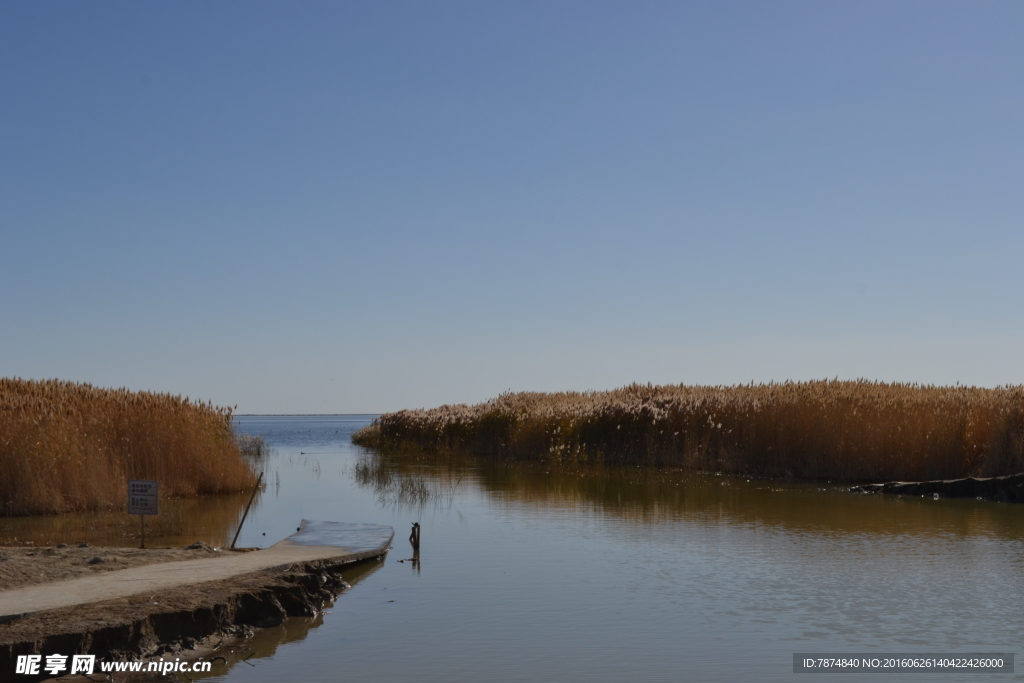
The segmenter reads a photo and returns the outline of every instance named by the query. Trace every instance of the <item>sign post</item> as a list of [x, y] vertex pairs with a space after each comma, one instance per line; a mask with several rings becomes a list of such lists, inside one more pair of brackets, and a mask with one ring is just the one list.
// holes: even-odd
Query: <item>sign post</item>
[[150, 480], [128, 480], [128, 514], [139, 514], [141, 524], [141, 548], [145, 548], [145, 529], [144, 520], [146, 515], [158, 515], [158, 482]]

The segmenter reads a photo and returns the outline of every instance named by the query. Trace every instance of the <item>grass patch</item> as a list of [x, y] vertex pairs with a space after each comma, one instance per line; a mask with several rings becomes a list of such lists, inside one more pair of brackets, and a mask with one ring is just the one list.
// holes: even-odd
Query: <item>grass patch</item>
[[593, 465], [675, 467], [763, 477], [854, 482], [993, 476], [1024, 471], [1024, 387], [943, 387], [881, 382], [825, 381], [711, 387], [632, 385], [608, 392], [508, 393], [481, 404], [444, 406], [428, 410], [406, 410], [383, 415], [352, 437], [356, 444], [391, 451], [418, 451], [435, 455], [462, 453], [509, 460], [538, 461], [556, 465]]
[[100, 388], [58, 380], [34, 381], [0, 378], [0, 515], [18, 515], [126, 508], [127, 479], [152, 479], [160, 482], [162, 496], [174, 497], [237, 492], [252, 489], [256, 480], [251, 468], [244, 460], [232, 432], [231, 410], [171, 395]]

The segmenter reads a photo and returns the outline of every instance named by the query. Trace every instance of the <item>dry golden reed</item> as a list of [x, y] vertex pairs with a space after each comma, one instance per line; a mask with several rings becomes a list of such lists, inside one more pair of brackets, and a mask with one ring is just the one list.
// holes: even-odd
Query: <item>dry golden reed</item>
[[162, 496], [172, 497], [234, 492], [253, 488], [255, 477], [236, 446], [231, 427], [231, 410], [170, 395], [97, 388], [90, 385], [59, 381], [32, 381], [0, 378], [0, 514], [16, 515], [125, 508], [127, 479], [152, 479], [160, 482]]
[[431, 453], [469, 452], [476, 455], [570, 465], [588, 463], [611, 465], [675, 467], [767, 477], [855, 482], [994, 476], [1024, 471], [1024, 386], [991, 389], [873, 382], [827, 380], [714, 387], [632, 385], [608, 392], [507, 393], [482, 404], [445, 406], [429, 410], [407, 410], [386, 414], [352, 438], [358, 444], [393, 450], [417, 449]]

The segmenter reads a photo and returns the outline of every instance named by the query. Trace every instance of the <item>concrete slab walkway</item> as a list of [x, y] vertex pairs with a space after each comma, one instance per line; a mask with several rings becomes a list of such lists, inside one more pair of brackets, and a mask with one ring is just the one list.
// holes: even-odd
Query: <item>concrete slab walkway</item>
[[296, 563], [324, 560], [346, 563], [372, 558], [387, 553], [395, 532], [390, 526], [366, 524], [352, 524], [303, 520], [297, 533], [264, 550], [241, 553], [226, 551], [224, 556], [194, 560], [158, 563], [63, 581], [44, 583], [0, 592], [0, 623], [13, 616], [126, 597], [143, 593], [158, 596], [161, 591], [176, 587], [226, 579], [262, 570], [283, 567]]

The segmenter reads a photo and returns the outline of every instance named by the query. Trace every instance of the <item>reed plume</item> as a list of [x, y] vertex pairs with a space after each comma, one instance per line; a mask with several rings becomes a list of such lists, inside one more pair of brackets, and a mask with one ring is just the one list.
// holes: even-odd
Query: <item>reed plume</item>
[[0, 378], [0, 514], [14, 515], [125, 508], [127, 479], [152, 479], [160, 482], [162, 496], [190, 496], [251, 490], [256, 478], [244, 461], [233, 436], [231, 410], [171, 395], [102, 388], [56, 380], [36, 381]]
[[464, 452], [479, 456], [570, 465], [588, 463], [634, 466], [676, 467], [765, 477], [852, 482], [956, 478], [974, 475], [993, 476], [1024, 471], [1024, 386], [989, 388], [827, 380], [729, 386], [656, 386], [636, 384], [607, 392], [507, 393], [479, 405], [448, 405], [428, 410], [405, 410], [383, 415], [352, 437], [357, 444], [391, 450], [418, 450], [435, 454]]

